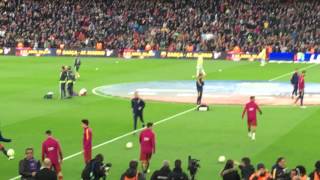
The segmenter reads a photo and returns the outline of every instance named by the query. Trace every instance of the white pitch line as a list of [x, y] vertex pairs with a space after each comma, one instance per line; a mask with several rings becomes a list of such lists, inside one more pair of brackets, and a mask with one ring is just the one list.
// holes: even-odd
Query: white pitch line
[[[144, 129], [142, 128], [135, 130], [122, 135], [114, 138], [110, 140], [104, 142], [100, 144], [96, 145], [92, 147], [93, 150], [98, 148], [116, 141], [122, 139], [135, 133], [139, 132]], [[154, 125], [158, 125], [165, 122], [180, 116], [195, 110], [197, 108], [195, 107], [192, 108], [168, 117], [158, 121], [154, 123]], [[63, 161], [70, 159], [82, 154], [84, 152], [82, 151], [75, 153], [64, 158]], [[20, 178], [22, 176], [17, 176], [15, 177], [8, 180], [16, 180]]]
[[[292, 74], [294, 71], [288, 73], [286, 73], [282, 75], [276, 77], [269, 80], [270, 82], [273, 81], [277, 80]], [[319, 64], [313, 64], [311, 65], [310, 65], [304, 68], [302, 68], [299, 70], [304, 70], [309, 69], [318, 65]]]

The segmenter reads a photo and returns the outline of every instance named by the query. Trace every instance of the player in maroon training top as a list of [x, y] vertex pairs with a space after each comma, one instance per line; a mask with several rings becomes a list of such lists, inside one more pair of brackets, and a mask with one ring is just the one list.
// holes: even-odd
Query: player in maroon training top
[[58, 176], [58, 179], [61, 180], [63, 179], [63, 176], [61, 170], [61, 164], [63, 160], [63, 158], [60, 144], [59, 143], [54, 137], [53, 139], [52, 132], [49, 130], [47, 130], [45, 134], [47, 135], [47, 139], [42, 143], [42, 160], [43, 162], [45, 158], [49, 158], [51, 160], [52, 164], [52, 166], [56, 172]]
[[242, 120], [244, 117], [245, 113], [247, 113], [247, 117], [248, 131], [248, 136], [254, 140], [255, 140], [255, 136], [257, 123], [257, 118], [256, 113], [258, 110], [261, 116], [262, 112], [258, 105], [255, 102], [255, 97], [253, 96], [250, 97], [250, 102], [247, 103], [244, 108], [242, 115]]
[[89, 128], [89, 121], [87, 119], [83, 119], [82, 122], [82, 126], [84, 131], [83, 136], [83, 146], [84, 158], [85, 164], [87, 164], [91, 161], [92, 157], [92, 130], [93, 129]]
[[295, 101], [296, 104], [300, 98], [300, 105], [302, 108], [306, 108], [305, 107], [303, 104], [304, 94], [305, 90], [304, 92], [305, 86], [305, 79], [304, 79], [306, 71], [302, 71], [301, 75], [299, 76], [298, 85], [299, 95]]
[[155, 135], [152, 129], [153, 124], [151, 123], [147, 123], [147, 128], [143, 130], [140, 134], [139, 143], [140, 141], [140, 158], [142, 165], [144, 175], [145, 174], [147, 173], [149, 166], [150, 161], [152, 156], [155, 152]]

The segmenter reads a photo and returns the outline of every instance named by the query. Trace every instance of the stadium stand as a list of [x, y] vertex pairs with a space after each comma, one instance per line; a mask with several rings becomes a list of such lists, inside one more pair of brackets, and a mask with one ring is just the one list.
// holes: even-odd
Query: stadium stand
[[183, 0], [179, 1], [163, 0], [138, 1], [126, 0], [97, 0], [93, 1], [83, 0], [44, 0], [40, 1], [24, 0], [5, 0], [0, 2], [0, 47], [13, 47], [20, 46], [36, 48], [53, 48], [130, 49], [151, 50], [149, 49], [176, 51], [224, 51], [240, 48], [244, 52], [257, 53], [262, 47], [269, 46], [276, 52], [301, 51], [320, 52], [320, 25], [317, 20], [320, 16], [320, 1], [316, 0], [305, 1], [301, 0], [279, 0], [257, 0]]

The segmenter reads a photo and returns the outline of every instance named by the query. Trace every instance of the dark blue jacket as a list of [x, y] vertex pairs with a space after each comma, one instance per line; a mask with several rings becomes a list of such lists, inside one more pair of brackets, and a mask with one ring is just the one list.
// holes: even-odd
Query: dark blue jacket
[[297, 85], [299, 81], [299, 76], [297, 72], [295, 72], [292, 76], [290, 82], [292, 83], [290, 84]]
[[133, 113], [142, 113], [143, 110], [145, 106], [145, 103], [142, 99], [138, 98], [133, 98], [131, 101], [131, 107], [133, 111]]

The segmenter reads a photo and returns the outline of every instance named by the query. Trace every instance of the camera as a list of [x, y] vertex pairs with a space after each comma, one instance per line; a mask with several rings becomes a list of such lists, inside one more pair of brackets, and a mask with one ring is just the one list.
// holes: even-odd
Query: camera
[[195, 176], [197, 172], [200, 167], [200, 163], [199, 165], [200, 160], [195, 159], [190, 156], [188, 158], [188, 169], [191, 176], [191, 180], [195, 180]]
[[104, 169], [106, 177], [107, 176], [108, 176], [111, 168], [112, 166], [112, 164], [111, 163], [107, 163], [101, 167]]

